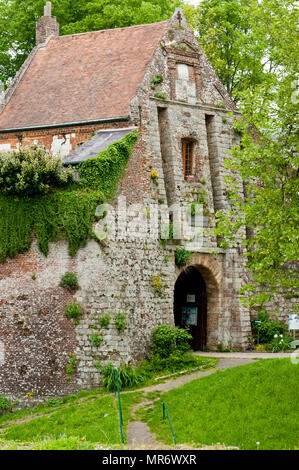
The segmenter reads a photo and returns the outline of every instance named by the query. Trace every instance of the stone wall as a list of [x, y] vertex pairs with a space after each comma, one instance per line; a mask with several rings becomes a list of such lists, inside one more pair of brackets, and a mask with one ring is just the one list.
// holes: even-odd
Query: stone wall
[[[95, 365], [112, 362], [116, 365], [123, 363], [134, 363], [144, 357], [148, 350], [152, 330], [160, 323], [173, 323], [172, 302], [173, 283], [175, 278], [174, 257], [172, 251], [161, 249], [158, 243], [126, 242], [116, 240], [104, 249], [92, 240], [71, 259], [68, 254], [66, 244], [62, 242], [52, 244], [47, 259], [40, 253], [34, 243], [30, 252], [0, 265], [0, 337], [5, 349], [5, 362], [0, 367], [0, 392], [24, 400], [27, 393], [34, 391], [35, 399], [70, 393], [84, 388], [97, 387], [100, 383], [100, 374]], [[74, 295], [59, 285], [61, 277], [67, 271], [77, 272], [80, 288]], [[64, 315], [67, 302], [78, 301], [85, 309], [78, 325]], [[78, 360], [77, 372], [68, 378], [65, 369], [69, 362], [71, 352]], [[116, 315], [125, 312], [127, 325], [123, 332], [118, 332], [115, 326]], [[94, 333], [103, 335], [103, 343], [98, 347], [93, 347], [89, 337]], [[159, 275], [163, 283], [162, 293], [154, 291], [152, 277]], [[108, 313], [111, 320], [107, 329], [100, 327], [99, 318]], [[167, 262], [165, 256], [167, 251], [168, 257]]]
[[[100, 378], [99, 366], [111, 361], [115, 364], [137, 362], [148, 352], [152, 331], [159, 323], [174, 323], [173, 306], [173, 289], [181, 270], [175, 266], [174, 253], [177, 246], [186, 247], [186, 239], [177, 240], [178, 246], [170, 242], [163, 247], [147, 230], [142, 237], [136, 238], [132, 229], [129, 236], [124, 236], [118, 232], [105, 248], [92, 240], [72, 258], [68, 256], [66, 243], [62, 242], [52, 244], [47, 259], [40, 253], [34, 242], [30, 251], [0, 265], [0, 338], [5, 344], [6, 360], [0, 367], [0, 393], [24, 399], [33, 389], [37, 400], [99, 385]], [[169, 28], [152, 58], [143, 80], [131, 102], [131, 115], [125, 123], [121, 121], [57, 128], [0, 133], [0, 149], [17, 149], [19, 145], [42, 144], [62, 157], [97, 130], [104, 128], [138, 125], [140, 134], [128, 164], [125, 176], [118, 189], [117, 196], [126, 197], [128, 224], [136, 211], [146, 219], [151, 219], [151, 212], [167, 205], [195, 202], [200, 192], [205, 191], [205, 201], [201, 228], [205, 229], [201, 247], [194, 254], [189, 264], [199, 270], [207, 285], [207, 346], [215, 350], [220, 342], [225, 346], [245, 349], [250, 331], [249, 310], [241, 304], [240, 286], [247, 281], [241, 243], [246, 231], [241, 232], [234, 247], [224, 251], [218, 248], [216, 239], [207, 231], [215, 227], [215, 211], [230, 206], [223, 179], [227, 173], [223, 163], [230, 149], [239, 140], [232, 128], [231, 110], [237, 116], [234, 104], [226, 93], [203, 53], [197, 53], [197, 42], [185, 20], [180, 21], [174, 16]], [[193, 173], [188, 178], [184, 178], [182, 158], [182, 138], [191, 138], [194, 145]], [[84, 313], [77, 326], [64, 315], [66, 304], [74, 299], [84, 306]], [[80, 289], [72, 295], [59, 285], [62, 275], [69, 270], [77, 273]], [[118, 332], [115, 326], [116, 314], [126, 312], [127, 324], [124, 332]], [[64, 372], [70, 360], [70, 352], [78, 359], [77, 371], [69, 377]], [[98, 348], [91, 345], [90, 337], [94, 332], [103, 336], [103, 342]], [[107, 329], [100, 328], [99, 317], [110, 313], [110, 322]], [[158, 293], [153, 286], [154, 275], [161, 280], [163, 288]], [[153, 88], [153, 79], [161, 75], [164, 79]], [[157, 180], [153, 181], [150, 174], [153, 170], [157, 172]], [[117, 199], [111, 203], [116, 210]]]

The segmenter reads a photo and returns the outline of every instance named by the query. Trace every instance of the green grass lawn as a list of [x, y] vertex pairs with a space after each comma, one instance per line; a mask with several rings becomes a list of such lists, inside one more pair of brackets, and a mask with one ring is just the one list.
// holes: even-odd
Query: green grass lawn
[[[113, 448], [120, 445], [120, 436], [118, 406], [115, 395], [102, 388], [96, 390], [82, 391], [77, 394], [50, 401], [44, 404], [40, 404], [34, 408], [18, 410], [0, 417], [0, 449], [39, 449], [43, 450], [52, 449], [92, 449], [101, 446], [105, 448]], [[140, 367], [144, 380], [138, 384], [138, 388], [164, 380], [155, 381], [155, 377], [183, 370], [188, 370], [194, 367], [206, 369], [216, 366], [217, 360], [209, 358], [202, 358], [187, 354], [179, 359], [174, 357], [167, 361], [153, 362], [143, 361]], [[131, 417], [132, 407], [141, 400], [143, 393], [135, 391], [136, 386], [132, 393], [121, 393], [124, 425], [124, 435], [126, 440], [126, 426]]]
[[298, 422], [298, 403], [299, 365], [293, 365], [289, 359], [274, 359], [262, 361], [217, 372], [212, 375], [191, 382], [179, 388], [163, 394], [160, 399], [153, 408], [144, 409], [139, 411], [140, 418], [148, 422], [151, 430], [162, 443], [169, 444], [173, 442], [168, 422], [162, 419], [162, 401], [166, 403], [178, 443], [211, 445], [217, 443], [224, 443], [228, 446], [237, 446], [241, 449], [293, 449], [298, 446], [299, 431]]
[[[118, 407], [117, 401], [112, 394], [108, 396], [92, 397], [83, 401], [72, 402], [66, 405], [61, 405], [49, 415], [35, 418], [21, 424], [9, 423], [9, 427], [4, 429], [1, 435], [0, 447], [9, 449], [27, 447], [38, 449], [91, 449], [95, 447], [93, 444], [101, 444], [105, 447], [112, 447], [120, 444], [120, 437]], [[132, 406], [141, 399], [141, 394], [138, 393], [122, 394], [122, 404], [124, 424], [124, 431], [129, 420]]]

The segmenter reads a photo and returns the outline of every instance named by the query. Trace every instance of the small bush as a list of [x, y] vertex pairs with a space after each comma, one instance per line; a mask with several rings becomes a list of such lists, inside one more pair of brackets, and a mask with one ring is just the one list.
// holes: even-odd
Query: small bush
[[123, 312], [116, 315], [115, 324], [116, 329], [120, 332], [121, 332], [125, 329], [126, 325], [126, 313]]
[[69, 364], [65, 367], [65, 371], [69, 382], [71, 375], [75, 373], [76, 372], [76, 368], [79, 361], [73, 353], [69, 353]]
[[165, 93], [161, 92], [156, 92], [154, 96], [159, 99], [165, 100], [167, 99], [167, 95]]
[[273, 339], [271, 343], [267, 346], [267, 350], [271, 351], [272, 352], [276, 352], [289, 350], [291, 347], [291, 336], [288, 334], [282, 335], [284, 334], [277, 335], [275, 334]]
[[191, 258], [193, 254], [194, 253], [183, 248], [177, 248], [175, 252], [175, 261], [176, 265], [181, 267], [187, 265]]
[[108, 314], [104, 314], [101, 318], [100, 316], [99, 323], [102, 328], [108, 328], [110, 320], [110, 314], [106, 313]]
[[[137, 385], [141, 383], [145, 380], [145, 377], [130, 366], [122, 365], [117, 368], [118, 374], [118, 378], [120, 390], [125, 388], [129, 388]], [[110, 391], [115, 391], [114, 370], [115, 369], [111, 363], [109, 363], [100, 370], [103, 376], [103, 383], [106, 388]]]
[[153, 289], [157, 295], [162, 296], [164, 291], [164, 285], [163, 280], [160, 274], [152, 276], [152, 285]]
[[284, 323], [276, 320], [272, 318], [266, 313], [263, 310], [258, 316], [259, 323], [252, 322], [252, 326], [255, 331], [254, 337], [255, 341], [257, 341], [262, 344], [267, 344], [271, 343], [275, 335], [283, 335], [286, 331], [286, 327]]
[[92, 334], [90, 337], [90, 341], [93, 346], [95, 347], [99, 347], [101, 344], [103, 340], [103, 336], [98, 334]]
[[48, 400], [47, 403], [48, 406], [54, 406], [52, 407], [60, 405], [64, 402], [63, 401], [58, 399], [52, 398]]
[[83, 308], [82, 307], [79, 303], [75, 302], [71, 302], [73, 303], [68, 303], [66, 307], [65, 314], [68, 317], [74, 319], [74, 320], [77, 325], [79, 317], [81, 316], [83, 312]]
[[10, 410], [11, 408], [11, 403], [9, 399], [5, 396], [4, 395], [0, 395], [0, 413], [4, 411]]
[[156, 85], [163, 82], [163, 77], [162, 75], [158, 75], [154, 77], [153, 77], [151, 81], [153, 85]]
[[156, 354], [164, 358], [170, 357], [169, 356], [174, 353], [184, 353], [190, 349], [190, 341], [192, 337], [187, 330], [169, 325], [160, 325], [153, 331], [152, 338], [152, 350], [153, 354]]
[[6, 195], [23, 195], [44, 194], [52, 187], [56, 188], [63, 187], [74, 181], [74, 174], [73, 170], [64, 168], [61, 160], [46, 152], [43, 147], [33, 146], [28, 148], [21, 147], [19, 151], [9, 152], [0, 152], [0, 192]]
[[79, 287], [78, 278], [77, 279], [77, 274], [73, 272], [67, 272], [62, 276], [60, 285], [63, 287], [67, 288], [72, 292], [76, 291]]

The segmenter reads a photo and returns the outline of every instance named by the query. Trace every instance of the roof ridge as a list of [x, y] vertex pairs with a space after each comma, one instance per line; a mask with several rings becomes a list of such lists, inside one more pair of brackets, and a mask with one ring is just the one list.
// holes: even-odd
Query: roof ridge
[[159, 22], [149, 23], [137, 25], [134, 25], [123, 27], [106, 29], [90, 31], [79, 33], [74, 33], [63, 35], [56, 36], [52, 36], [51, 39], [59, 39], [72, 36], [77, 36], [86, 35], [90, 34], [107, 32], [112, 31], [126, 30], [129, 29], [144, 27], [165, 23], [169, 23], [170, 19], [166, 20], [164, 20]]

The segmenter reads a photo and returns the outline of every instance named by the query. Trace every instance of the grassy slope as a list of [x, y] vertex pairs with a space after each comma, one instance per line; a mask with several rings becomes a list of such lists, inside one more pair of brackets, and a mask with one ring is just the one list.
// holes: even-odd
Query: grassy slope
[[164, 394], [154, 408], [140, 411], [140, 416], [147, 421], [151, 429], [157, 436], [160, 441], [169, 444], [173, 442], [168, 422], [162, 420], [162, 401], [166, 402], [178, 443], [191, 443], [208, 445], [219, 442], [232, 446], [237, 446], [242, 449], [294, 449], [298, 444], [298, 397], [299, 367], [291, 363], [289, 359], [276, 359], [263, 361], [226, 370], [198, 380], [193, 381], [179, 388]]
[[[81, 402], [75, 401], [70, 404], [58, 406], [50, 415], [42, 416], [20, 424], [9, 423], [9, 427], [5, 428], [1, 436], [0, 449], [5, 447], [11, 449], [16, 448], [33, 447], [36, 449], [92, 449], [95, 443], [108, 447], [120, 444], [120, 440], [118, 410], [118, 404], [113, 395], [105, 396], [92, 397]], [[124, 423], [125, 428], [130, 418], [131, 407], [140, 400], [141, 394], [138, 393], [122, 394], [122, 403]]]
[[[0, 449], [91, 449], [99, 446], [113, 448], [120, 445], [118, 406], [113, 395], [105, 396], [108, 392], [104, 388], [90, 391], [82, 391], [75, 395], [70, 395], [58, 400], [54, 404], [47, 403], [41, 404], [34, 408], [18, 410], [0, 417]], [[214, 359], [197, 357], [186, 354], [180, 361], [171, 361], [170, 367], [159, 369], [165, 363], [157, 364], [150, 364], [144, 361], [141, 365], [144, 381], [137, 386], [141, 387], [165, 381], [161, 380], [156, 381], [155, 377], [183, 369], [200, 368], [207, 369], [213, 367], [218, 361]], [[130, 418], [132, 407], [142, 398], [142, 392], [128, 394], [122, 392], [122, 401], [124, 424], [124, 435], [126, 426]], [[134, 390], [134, 386], [129, 389]]]

